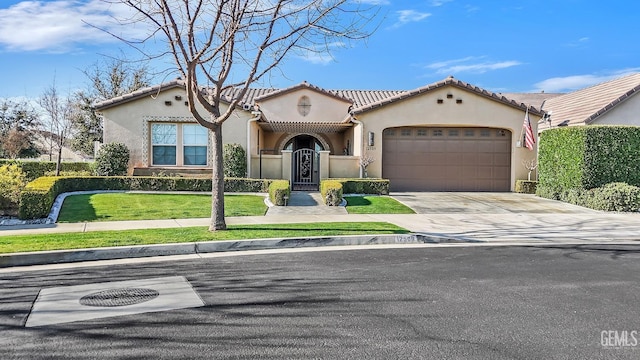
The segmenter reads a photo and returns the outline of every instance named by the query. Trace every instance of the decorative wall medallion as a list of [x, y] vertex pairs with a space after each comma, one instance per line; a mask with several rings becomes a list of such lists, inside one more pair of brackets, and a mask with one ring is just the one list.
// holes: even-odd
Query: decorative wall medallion
[[302, 96], [299, 100], [297, 105], [299, 114], [303, 116], [307, 116], [309, 114], [311, 107], [311, 103], [309, 97], [305, 96]]

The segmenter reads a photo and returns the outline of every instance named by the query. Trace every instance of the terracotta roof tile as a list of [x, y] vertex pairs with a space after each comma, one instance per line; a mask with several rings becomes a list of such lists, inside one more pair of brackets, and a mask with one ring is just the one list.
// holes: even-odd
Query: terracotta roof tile
[[[518, 100], [524, 97], [513, 96], [516, 100], [480, 88], [450, 77], [439, 82], [427, 85], [411, 91], [401, 90], [328, 90], [303, 82], [288, 88], [281, 89], [271, 88], [250, 88], [240, 102], [239, 106], [247, 105], [254, 106], [256, 102], [303, 88], [311, 89], [343, 101], [347, 101], [353, 104], [353, 113], [360, 113], [371, 110], [392, 102], [401, 100], [448, 85], [466, 89], [486, 97], [525, 110], [530, 103]], [[119, 104], [159, 93], [161, 91], [177, 87], [184, 87], [182, 80], [177, 79], [170, 82], [138, 90], [130, 94], [99, 102], [94, 105], [97, 110], [105, 109]], [[239, 90], [231, 88], [222, 92], [222, 101], [231, 102], [238, 94]], [[529, 106], [530, 112], [538, 114], [539, 110], [535, 107]]]
[[617, 105], [640, 92], [640, 73], [634, 73], [560, 96], [550, 99], [546, 102], [543, 108], [546, 112], [551, 111], [551, 127], [556, 126], [563, 122], [568, 121], [568, 125], [588, 125]]
[[501, 102], [505, 104], [525, 110], [528, 108], [530, 113], [538, 115], [542, 115], [542, 111], [538, 108], [506, 97], [486, 90], [462, 81], [456, 79], [451, 76], [444, 80], [421, 87], [411, 91], [400, 92], [396, 94], [362, 106], [353, 110], [353, 114], [360, 114], [380, 107], [392, 102], [399, 101], [449, 85], [468, 90], [482, 96]]

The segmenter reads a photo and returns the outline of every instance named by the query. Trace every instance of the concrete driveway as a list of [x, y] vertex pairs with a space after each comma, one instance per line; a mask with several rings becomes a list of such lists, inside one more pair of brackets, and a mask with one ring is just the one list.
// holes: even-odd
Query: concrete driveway
[[456, 213], [479, 214], [514, 214], [523, 213], [546, 214], [596, 214], [601, 212], [558, 201], [538, 197], [530, 194], [508, 193], [466, 192], [398, 192], [390, 194], [392, 197], [413, 209], [417, 214], [443, 214]]
[[526, 241], [542, 241], [546, 242], [565, 241], [597, 242], [608, 241], [633, 241], [640, 240], [640, 213], [617, 213], [597, 211], [557, 201], [537, 197], [529, 194], [507, 193], [430, 192], [403, 193], [391, 193], [392, 197], [412, 208], [418, 214], [401, 216], [393, 215], [377, 215], [380, 220], [392, 222], [413, 232], [463, 241]]

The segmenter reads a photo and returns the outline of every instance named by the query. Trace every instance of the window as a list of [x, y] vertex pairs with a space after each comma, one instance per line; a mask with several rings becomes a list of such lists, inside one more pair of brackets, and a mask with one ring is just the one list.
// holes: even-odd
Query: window
[[421, 136], [427, 136], [427, 130], [425, 129], [418, 129], [417, 132], [417, 136], [423, 137]]
[[433, 136], [435, 137], [439, 137], [443, 136], [443, 131], [439, 129], [437, 130], [433, 130]]
[[450, 137], [455, 137], [459, 136], [459, 131], [456, 129], [450, 129], [448, 133]]
[[152, 165], [176, 165], [177, 128], [177, 125], [173, 124], [152, 124], [151, 138], [152, 146]]
[[401, 132], [401, 136], [411, 136], [412, 134], [412, 133], [411, 129], [402, 129]]
[[207, 129], [199, 125], [185, 124], [182, 126], [183, 136], [183, 165], [207, 165], [207, 156], [208, 134]]
[[208, 130], [198, 124], [184, 123], [153, 123], [150, 130], [151, 134], [151, 165], [156, 166], [206, 166], [208, 158]]

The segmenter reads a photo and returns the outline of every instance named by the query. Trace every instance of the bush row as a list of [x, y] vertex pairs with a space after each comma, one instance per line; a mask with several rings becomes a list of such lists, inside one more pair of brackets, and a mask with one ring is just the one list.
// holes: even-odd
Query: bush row
[[329, 180], [341, 182], [342, 186], [343, 194], [355, 194], [388, 195], [390, 187], [390, 181], [387, 179], [374, 179], [370, 178], [354, 179], [351, 178], [347, 179], [342, 179], [337, 178]]
[[[27, 184], [20, 197], [19, 218], [24, 219], [31, 219], [47, 217], [55, 199], [61, 193], [76, 191], [109, 190], [171, 191], [211, 191], [212, 186], [211, 179], [195, 178], [159, 177], [93, 177], [41, 177]], [[259, 179], [244, 179], [230, 178], [225, 180], [225, 192], [266, 192], [273, 180]]]
[[[0, 166], [12, 164], [18, 166], [26, 176], [28, 182], [40, 177], [45, 176], [47, 173], [54, 172], [56, 168], [56, 162], [52, 161], [32, 161], [14, 160], [0, 159]], [[61, 162], [61, 171], [68, 172], [93, 172], [93, 162]]]
[[542, 197], [558, 200], [593, 209], [604, 211], [635, 212], [640, 211], [640, 187], [618, 182], [591, 189], [579, 189], [577, 188], [558, 191], [552, 188], [538, 185], [537, 194]]

